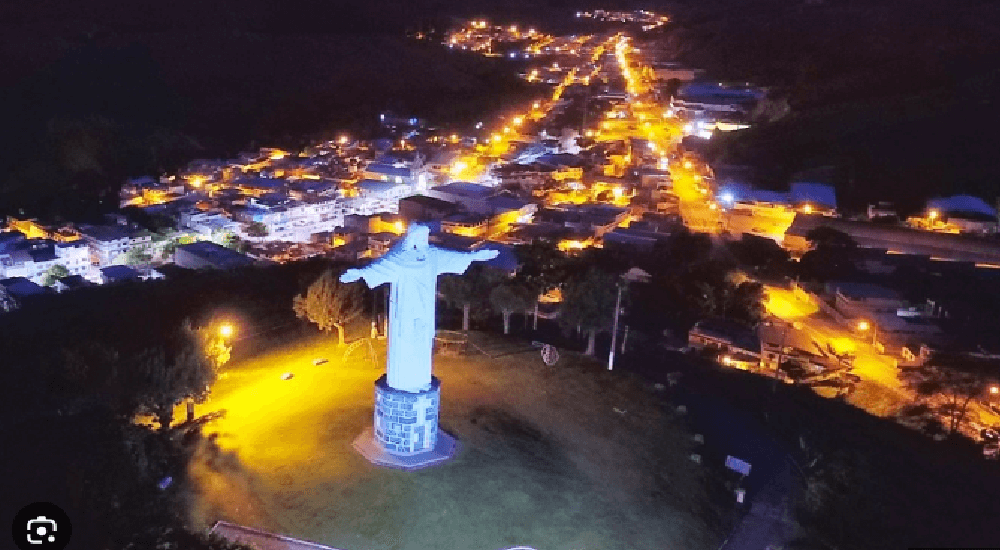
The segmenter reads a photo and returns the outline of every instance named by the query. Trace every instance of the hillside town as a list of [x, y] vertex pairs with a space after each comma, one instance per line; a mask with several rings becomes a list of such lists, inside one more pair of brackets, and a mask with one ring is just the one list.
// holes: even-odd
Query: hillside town
[[339, 4], [242, 2], [238, 11], [182, 0], [154, 9], [97, 2], [70, 13], [44, 2], [16, 7], [4, 58], [12, 59], [8, 150], [0, 191], [0, 334], [4, 382], [0, 492], [17, 546], [107, 549], [561, 549], [832, 550], [993, 546], [1000, 503], [1000, 199], [979, 132], [1000, 82], [981, 53], [1000, 49], [1000, 6], [925, 5], [750, 2], [604, 6], [508, 1], [498, 6], [440, 2]]
[[[519, 269], [515, 247], [544, 240], [569, 255], [594, 247], [648, 255], [683, 233], [707, 234], [722, 243], [764, 239], [800, 264], [828, 247], [849, 246], [850, 278], [836, 279], [836, 269], [813, 281], [792, 280], [789, 272], [741, 274], [763, 284], [766, 318], [757, 328], [705, 318], [675, 348], [716, 350], [718, 362], [791, 382], [809, 383], [830, 397], [849, 395], [859, 383], [872, 384], [906, 402], [917, 398], [906, 382], [911, 369], [935, 364], [935, 357], [960, 357], [971, 362], [1000, 359], [998, 343], [947, 330], [958, 315], [973, 315], [972, 297], [927, 285], [918, 292], [899, 286], [901, 272], [947, 273], [951, 280], [990, 281], [1000, 267], [997, 210], [978, 197], [956, 196], [930, 199], [923, 213], [901, 220], [890, 202], [869, 205], [865, 215], [844, 216], [838, 208], [837, 191], [820, 170], [765, 189], [755, 184], [754, 167], [705, 163], [699, 151], [715, 136], [744, 129], [788, 109], [769, 98], [769, 90], [749, 84], [708, 81], [700, 69], [677, 64], [658, 49], [622, 32], [595, 35], [549, 36], [535, 29], [474, 20], [445, 34], [443, 47], [530, 61], [520, 78], [552, 87], [550, 94], [461, 133], [405, 113], [381, 112], [379, 138], [363, 139], [345, 134], [295, 151], [264, 147], [229, 159], [195, 159], [179, 173], [132, 178], [121, 185], [120, 211], [101, 225], [67, 223], [58, 227], [11, 216], [0, 236], [0, 290], [6, 310], [33, 296], [93, 285], [163, 278], [166, 267], [222, 269], [316, 257], [354, 261], [381, 257], [414, 222], [430, 225], [432, 243], [457, 250], [494, 249], [501, 252], [490, 264], [510, 274]], [[1000, 422], [994, 402], [1000, 380], [989, 378], [987, 398], [968, 411], [963, 430], [975, 438]], [[656, 14], [595, 11], [577, 16], [654, 25], [669, 20]]]

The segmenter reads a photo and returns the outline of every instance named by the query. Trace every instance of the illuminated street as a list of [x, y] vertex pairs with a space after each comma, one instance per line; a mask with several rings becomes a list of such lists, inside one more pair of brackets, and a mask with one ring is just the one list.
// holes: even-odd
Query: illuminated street
[[891, 401], [869, 400], [867, 392], [859, 391], [852, 396], [851, 402], [875, 414], [883, 416], [895, 413], [900, 406], [912, 402], [914, 395], [904, 387], [898, 376], [899, 371], [893, 359], [878, 352], [870, 342], [861, 341], [857, 334], [839, 325], [831, 318], [820, 310], [819, 306], [811, 300], [799, 298], [792, 290], [767, 285], [765, 307], [768, 313], [785, 322], [781, 325], [763, 326], [761, 338], [765, 341], [776, 343], [785, 342], [784, 346], [823, 354], [829, 348], [840, 354], [852, 354], [856, 357], [850, 372], [860, 377], [862, 381], [878, 386], [884, 394], [894, 397]]

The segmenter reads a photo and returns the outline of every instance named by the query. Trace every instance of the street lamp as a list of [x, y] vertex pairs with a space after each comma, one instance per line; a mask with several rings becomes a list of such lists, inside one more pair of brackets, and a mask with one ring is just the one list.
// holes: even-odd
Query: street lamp
[[873, 346], [877, 345], [875, 326], [865, 320], [861, 320], [856, 325], [857, 329], [861, 332], [871, 332], [872, 337], [871, 342]]
[[219, 328], [219, 333], [222, 338], [230, 338], [234, 333], [234, 326], [228, 323], [223, 323]]
[[622, 281], [619, 281], [617, 285], [617, 295], [614, 315], [611, 346], [610, 346], [608, 362], [608, 369], [610, 372], [613, 368], [618, 328], [619, 317], [621, 309], [621, 297], [623, 286]]

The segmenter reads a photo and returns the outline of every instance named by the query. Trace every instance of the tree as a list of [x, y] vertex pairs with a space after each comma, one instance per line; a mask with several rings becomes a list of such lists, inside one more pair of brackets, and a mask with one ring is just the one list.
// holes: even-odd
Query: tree
[[16, 299], [8, 293], [4, 287], [0, 287], [0, 312], [8, 312], [16, 310], [19, 306], [19, 305]]
[[813, 249], [803, 255], [799, 265], [801, 270], [807, 275], [819, 280], [845, 278], [852, 274], [854, 270], [853, 261], [858, 257], [858, 245], [850, 236], [843, 232], [825, 226], [821, 226], [810, 230], [805, 237], [812, 245]]
[[212, 328], [204, 328], [198, 331], [206, 354], [216, 372], [228, 363], [231, 358], [232, 346], [228, 344], [226, 338]]
[[763, 285], [753, 281], [744, 281], [736, 286], [728, 293], [729, 303], [726, 308], [726, 316], [755, 326], [763, 319], [765, 312], [764, 304], [765, 295]]
[[907, 384], [920, 395], [925, 397], [939, 395], [945, 397], [947, 403], [939, 409], [949, 420], [949, 435], [955, 435], [958, 431], [966, 417], [969, 405], [974, 398], [982, 396], [988, 384], [986, 378], [982, 373], [972, 369], [968, 370], [961, 370], [953, 367], [941, 366], [928, 366], [908, 376]]
[[[567, 279], [572, 263], [569, 258], [552, 243], [536, 240], [530, 244], [518, 247], [516, 251], [520, 267], [513, 279], [531, 290], [536, 296], [540, 296], [559, 286]], [[538, 317], [537, 306], [534, 311], [534, 326], [537, 327]]]
[[198, 400], [203, 398], [216, 378], [216, 372], [202, 344], [202, 340], [186, 322], [180, 333], [163, 345], [146, 349], [129, 359], [128, 377], [134, 390], [133, 396], [140, 410], [149, 411], [157, 420], [164, 433], [170, 429], [175, 405], [186, 398]]
[[501, 276], [496, 270], [481, 264], [474, 264], [463, 274], [446, 274], [439, 277], [438, 290], [447, 303], [455, 307], [461, 307], [463, 311], [463, 318], [462, 331], [468, 331], [471, 316], [482, 316], [489, 308], [489, 289], [499, 282]]
[[559, 319], [565, 329], [579, 328], [588, 334], [588, 342], [585, 355], [594, 355], [595, 342], [597, 332], [609, 329], [613, 320], [617, 297], [616, 276], [591, 267], [584, 274], [573, 277], [566, 284], [562, 292], [563, 304]]
[[514, 282], [508, 282], [494, 287], [489, 295], [489, 299], [492, 306], [501, 313], [503, 319], [504, 335], [509, 334], [510, 320], [511, 314], [518, 311], [525, 311], [531, 307], [537, 297], [529, 288]]
[[756, 271], [763, 271], [764, 273], [780, 275], [784, 272], [789, 260], [788, 252], [771, 239], [754, 235], [744, 234], [740, 240], [730, 243], [729, 248], [733, 255], [741, 264], [752, 267]]
[[70, 273], [68, 269], [62, 264], [55, 264], [47, 271], [43, 279], [43, 286], [51, 286], [58, 280], [69, 275]]
[[230, 234], [223, 238], [224, 247], [231, 249], [244, 254], [249, 248], [249, 243], [236, 235]]
[[299, 319], [303, 318], [317, 325], [320, 330], [329, 332], [335, 327], [338, 331], [338, 340], [340, 345], [345, 344], [345, 325], [360, 315], [363, 310], [363, 296], [360, 285], [341, 283], [332, 270], [327, 270], [309, 286], [306, 293], [293, 297], [293, 309]]
[[671, 98], [677, 95], [679, 89], [682, 84], [681, 80], [676, 78], [671, 78], [666, 80], [664, 91], [664, 95]]
[[165, 261], [170, 259], [173, 255], [179, 245], [178, 239], [172, 239], [163, 245], [161, 252], [161, 260]]
[[261, 222], [250, 222], [244, 225], [244, 229], [247, 234], [253, 237], [266, 237], [268, 234], [268, 229], [266, 225]]
[[146, 265], [152, 259], [152, 255], [149, 252], [149, 247], [146, 245], [141, 245], [130, 248], [125, 255], [125, 264], [131, 266]]
[[570, 261], [554, 244], [543, 241], [537, 240], [530, 244], [517, 247], [516, 253], [520, 267], [514, 279], [540, 295], [558, 286], [567, 279]]

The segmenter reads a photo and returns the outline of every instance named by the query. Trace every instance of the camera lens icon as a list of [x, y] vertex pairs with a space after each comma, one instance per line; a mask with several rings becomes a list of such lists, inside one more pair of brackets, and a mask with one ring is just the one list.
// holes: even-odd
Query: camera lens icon
[[58, 525], [55, 520], [50, 519], [43, 516], [38, 516], [27, 523], [28, 534], [27, 535], [27, 540], [30, 544], [37, 545], [41, 545], [47, 542], [51, 543], [56, 541], [55, 533], [58, 529]]
[[73, 527], [69, 517], [59, 506], [49, 502], [35, 502], [24, 507], [16, 514], [12, 523], [13, 542], [19, 550], [64, 550], [73, 534]]

